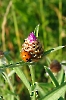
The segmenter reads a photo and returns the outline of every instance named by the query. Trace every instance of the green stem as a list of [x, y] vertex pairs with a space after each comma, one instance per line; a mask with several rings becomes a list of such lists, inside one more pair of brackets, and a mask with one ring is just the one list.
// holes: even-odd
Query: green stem
[[[61, 35], [62, 31], [62, 0], [59, 0], [59, 45], [62, 45], [62, 39]], [[59, 51], [60, 55], [62, 54], [62, 49]]]
[[32, 80], [32, 84], [36, 83], [35, 82], [35, 73], [34, 66], [30, 65], [29, 65], [31, 76]]
[[[8, 83], [12, 92], [14, 93], [14, 89], [10, 80], [5, 72], [1, 73], [3, 74], [3, 76]], [[11, 96], [11, 100], [14, 100], [14, 96], [12, 94]]]
[[16, 15], [14, 10], [14, 6], [12, 4], [12, 13], [14, 22], [15, 32], [16, 36], [19, 49], [20, 52], [21, 47], [21, 43], [19, 33], [17, 22]]
[[45, 49], [47, 46], [47, 40], [46, 37], [47, 39], [46, 28], [46, 23], [45, 16], [44, 12], [46, 12], [42, 9], [44, 8], [43, 5], [43, 0], [39, 0], [39, 5], [41, 18], [42, 27], [43, 35], [43, 39]]
[[35, 100], [36, 96], [36, 93], [34, 92], [32, 97], [31, 95], [31, 100]]
[[[35, 73], [34, 66], [30, 65], [29, 66], [29, 67], [31, 75], [32, 81], [32, 85], [34, 85], [35, 81]], [[31, 100], [35, 100], [36, 96], [36, 95], [35, 91], [31, 91], [33, 92], [33, 96], [31, 96]]]

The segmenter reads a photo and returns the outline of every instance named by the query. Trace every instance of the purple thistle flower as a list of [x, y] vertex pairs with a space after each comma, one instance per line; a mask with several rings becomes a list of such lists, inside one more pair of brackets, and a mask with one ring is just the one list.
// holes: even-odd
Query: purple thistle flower
[[30, 42], [36, 41], [37, 38], [36, 37], [33, 32], [29, 34], [31, 35], [28, 36], [29, 43]]

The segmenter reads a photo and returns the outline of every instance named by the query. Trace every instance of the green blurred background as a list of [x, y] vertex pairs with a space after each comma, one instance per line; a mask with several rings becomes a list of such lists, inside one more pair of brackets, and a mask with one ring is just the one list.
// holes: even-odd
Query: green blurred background
[[[40, 24], [39, 37], [39, 38], [43, 45], [44, 49], [44, 51], [50, 49], [48, 48], [53, 48], [59, 45], [66, 45], [65, 42], [66, 44], [66, 12], [65, 14], [66, 10], [65, 8], [66, 4], [66, 1], [64, 0], [49, 0], [51, 1], [45, 0], [23, 0], [25, 1], [21, 0], [12, 0], [12, 1], [12, 5], [11, 2], [9, 5], [9, 1], [10, 3], [11, 1], [7, 0], [3, 0], [1, 1], [0, 2], [0, 45], [3, 50], [7, 50], [12, 51], [13, 55], [15, 58], [19, 57], [19, 53], [21, 48], [22, 43], [23, 43], [25, 38], [29, 35], [30, 31], [31, 33], [37, 25]], [[62, 54], [61, 50], [60, 50], [58, 55], [54, 54], [53, 54], [51, 58], [55, 58], [53, 57], [56, 56], [56, 58], [61, 56]], [[63, 52], [63, 57], [62, 59], [66, 58], [65, 57], [66, 52], [65, 54], [65, 52]]]
[[[30, 32], [34, 31], [35, 27], [39, 24], [40, 24], [39, 35], [39, 37], [38, 37], [41, 42], [44, 49], [44, 51], [49, 50], [49, 49], [57, 47], [57, 46], [66, 45], [66, 1], [64, 0], [11, 0], [13, 1], [7, 0], [0, 0], [0, 49], [4, 51], [9, 51], [14, 61], [19, 61], [21, 60], [20, 56], [20, 52], [22, 44], [23, 43], [25, 38], [29, 35]], [[17, 82], [15, 78], [14, 86], [16, 83], [16, 86], [15, 87], [18, 94], [23, 96], [24, 97], [20, 100], [29, 100], [29, 97], [27, 92], [24, 86], [20, 81], [18, 77], [17, 78]], [[63, 49], [58, 51], [57, 51], [48, 55], [48, 56], [50, 59], [51, 60], [56, 59], [60, 61], [60, 62], [66, 59], [66, 48]], [[41, 78], [43, 78], [43, 74], [40, 75], [39, 68], [39, 66], [36, 71], [37, 71], [37, 77], [36, 75], [37, 81], [45, 81], [45, 80]], [[25, 67], [24, 66], [24, 71], [29, 80], [30, 80], [29, 69]], [[43, 71], [40, 67], [41, 73], [43, 73]], [[19, 82], [19, 86], [18, 84]], [[26, 91], [26, 95], [25, 93]]]

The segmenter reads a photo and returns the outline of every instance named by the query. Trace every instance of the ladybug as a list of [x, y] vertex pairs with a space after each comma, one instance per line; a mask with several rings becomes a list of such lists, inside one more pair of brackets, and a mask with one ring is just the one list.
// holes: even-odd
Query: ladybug
[[23, 60], [23, 61], [27, 62], [31, 62], [31, 54], [29, 52], [25, 51], [21, 51], [21, 57]]

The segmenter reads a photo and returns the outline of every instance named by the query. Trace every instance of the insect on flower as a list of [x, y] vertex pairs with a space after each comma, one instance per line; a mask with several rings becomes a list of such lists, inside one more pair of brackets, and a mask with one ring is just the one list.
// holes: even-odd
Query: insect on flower
[[31, 61], [31, 57], [30, 53], [26, 51], [22, 51], [21, 54], [22, 59], [26, 62]]
[[29, 34], [28, 38], [25, 39], [25, 41], [22, 46], [21, 54], [21, 58], [26, 62], [36, 62], [37, 61], [42, 57], [43, 53], [43, 49], [41, 44], [38, 39], [34, 34], [33, 32]]

